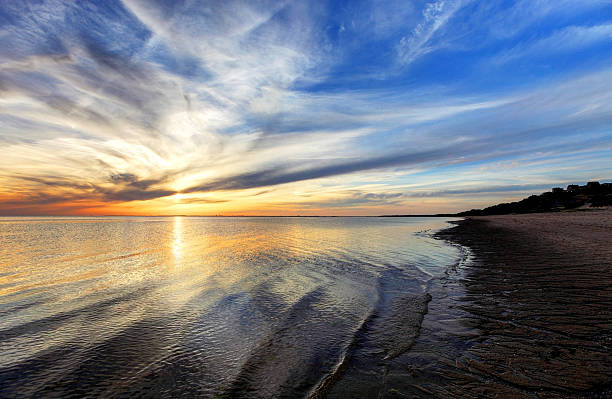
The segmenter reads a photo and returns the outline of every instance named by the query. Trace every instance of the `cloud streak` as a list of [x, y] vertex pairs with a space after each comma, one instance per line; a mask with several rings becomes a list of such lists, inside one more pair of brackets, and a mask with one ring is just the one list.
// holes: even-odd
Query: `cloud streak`
[[393, 154], [380, 157], [344, 162], [292, 171], [283, 171], [276, 168], [254, 172], [245, 173], [224, 178], [188, 188], [183, 193], [246, 189], [270, 186], [300, 181], [347, 174], [361, 171], [398, 166], [405, 166], [448, 159], [461, 153], [456, 146], [428, 151]]
[[435, 50], [436, 46], [431, 43], [431, 40], [436, 33], [445, 26], [457, 11], [470, 0], [438, 0], [426, 4], [422, 12], [423, 20], [413, 29], [411, 33], [401, 38], [398, 48], [398, 55], [401, 62], [405, 64], [409, 64], [425, 54]]
[[502, 64], [510, 61], [527, 57], [542, 57], [582, 50], [599, 44], [612, 43], [612, 23], [592, 26], [574, 26], [566, 27], [553, 33], [550, 36], [526, 43], [522, 43], [503, 53], [495, 61]]

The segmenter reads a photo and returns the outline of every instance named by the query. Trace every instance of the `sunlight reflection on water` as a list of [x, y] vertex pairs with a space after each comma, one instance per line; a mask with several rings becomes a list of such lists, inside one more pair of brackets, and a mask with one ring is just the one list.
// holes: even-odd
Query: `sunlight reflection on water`
[[173, 241], [172, 245], [174, 260], [175, 265], [180, 265], [182, 261], [183, 241], [183, 217], [179, 216], [175, 216], [173, 219]]
[[170, 218], [0, 218], [0, 372], [0, 396], [37, 397], [45, 394], [64, 396], [70, 392], [98, 396], [128, 395], [205, 396], [227, 392], [244, 396], [270, 396], [303, 394], [334, 366], [365, 319], [379, 310], [387, 297], [423, 294], [424, 282], [457, 259], [457, 249], [415, 232], [445, 226], [440, 219], [368, 218], [196, 218], [179, 216]]

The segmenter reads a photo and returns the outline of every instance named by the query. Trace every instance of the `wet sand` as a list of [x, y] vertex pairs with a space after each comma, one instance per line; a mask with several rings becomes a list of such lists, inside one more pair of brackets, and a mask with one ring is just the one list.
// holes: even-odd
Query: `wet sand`
[[[423, 397], [510, 397], [563, 398], [574, 397], [605, 398], [612, 397], [612, 209], [581, 212], [475, 217], [458, 222], [457, 226], [438, 233], [436, 237], [471, 248], [473, 257], [457, 279], [457, 288], [462, 290], [460, 297], [453, 300], [465, 331], [450, 334], [445, 338], [454, 343], [451, 350], [439, 348], [440, 358], [435, 363], [419, 371], [413, 381], [418, 390], [403, 391], [397, 396], [416, 395]], [[436, 342], [420, 342], [412, 350], [425, 352], [428, 346], [435, 347]]]

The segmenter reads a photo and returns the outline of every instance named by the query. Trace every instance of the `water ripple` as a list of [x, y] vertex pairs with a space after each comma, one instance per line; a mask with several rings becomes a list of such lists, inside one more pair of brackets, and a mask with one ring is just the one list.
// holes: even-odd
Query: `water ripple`
[[408, 349], [427, 307], [427, 282], [458, 261], [461, 251], [417, 232], [443, 227], [444, 221], [431, 219], [373, 218], [122, 218], [0, 218], [0, 316], [0, 396], [28, 398], [46, 396], [77, 397], [89, 396], [162, 397], [314, 397], [366, 370]]

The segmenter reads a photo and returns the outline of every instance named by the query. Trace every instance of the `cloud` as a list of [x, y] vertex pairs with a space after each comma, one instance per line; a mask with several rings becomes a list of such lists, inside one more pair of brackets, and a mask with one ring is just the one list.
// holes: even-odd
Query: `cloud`
[[479, 14], [480, 20], [484, 23], [492, 37], [499, 39], [507, 39], [517, 35], [538, 24], [547, 23], [551, 20], [557, 20], [562, 21], [569, 16], [578, 17], [583, 14], [599, 9], [609, 3], [607, 0], [559, 0], [555, 1], [535, 0], [520, 0], [511, 3], [509, 7], [500, 6], [494, 3], [489, 4], [485, 4], [486, 15]]
[[549, 36], [529, 42], [523, 42], [508, 50], [503, 52], [495, 58], [495, 62], [500, 64], [527, 57], [531, 59], [544, 57], [556, 54], [580, 50], [604, 43], [612, 43], [612, 23], [592, 26], [570, 26], [554, 32]]
[[134, 174], [130, 173], [120, 173], [116, 174], [111, 174], [110, 178], [111, 181], [116, 184], [125, 184], [132, 188], [136, 188], [141, 190], [145, 190], [152, 186], [156, 185], [160, 185], [168, 180], [168, 176], [156, 179], [147, 179], [143, 180]]
[[367, 159], [358, 159], [345, 162], [290, 171], [275, 168], [254, 172], [244, 173], [220, 179], [207, 183], [187, 188], [183, 193], [229, 190], [236, 190], [270, 186], [319, 178], [334, 176], [375, 169], [397, 166], [404, 166], [421, 163], [444, 160], [462, 153], [461, 148], [465, 151], [467, 146], [454, 146], [428, 151], [400, 153], [391, 154], [384, 156]]
[[[128, 173], [110, 175], [110, 180], [114, 186], [108, 186], [96, 184], [89, 182], [80, 182], [68, 179], [56, 178], [43, 178], [28, 176], [14, 176], [19, 179], [35, 183], [41, 188], [36, 192], [32, 192], [15, 200], [11, 200], [6, 203], [15, 205], [20, 204], [43, 204], [80, 201], [85, 200], [107, 202], [120, 202], [141, 201], [174, 195], [176, 191], [164, 189], [150, 189], [151, 186], [159, 184], [165, 179], [152, 180], [140, 180], [136, 175]], [[56, 190], [50, 192], [49, 188]]]
[[334, 192], [334, 198], [323, 198], [315, 200], [305, 200], [302, 198], [295, 202], [282, 202], [277, 205], [284, 205], [299, 204], [300, 207], [314, 209], [337, 208], [375, 207], [386, 206], [394, 206], [402, 204], [406, 200], [407, 196], [403, 193], [399, 192], [384, 192], [380, 193], [374, 192], [365, 192], [357, 190], [352, 190], [343, 192]]
[[[238, 173], [186, 188], [184, 192], [235, 190], [263, 187], [385, 168], [425, 167], [429, 168], [451, 164], [456, 165], [535, 154], [562, 154], [609, 144], [606, 140], [605, 128], [610, 121], [610, 93], [607, 87], [600, 85], [611, 72], [604, 72], [558, 85], [553, 89], [546, 87], [492, 103], [483, 102], [457, 107], [453, 106], [436, 108], [424, 106], [417, 108], [412, 123], [419, 132], [419, 136], [407, 138], [401, 134], [401, 140], [388, 140], [395, 145], [378, 147], [379, 156], [360, 156], [321, 160], [310, 163], [306, 157], [302, 162], [279, 161], [272, 167], [262, 167], [255, 171]], [[390, 121], [394, 112], [404, 116], [406, 129], [410, 124], [410, 111], [399, 111], [392, 109], [377, 115], [376, 123], [380, 126]], [[263, 142], [261, 151], [275, 152], [278, 147], [271, 138]], [[603, 136], [577, 140], [586, 131], [593, 132], [601, 129]], [[367, 140], [371, 134], [351, 136], [357, 142]], [[369, 117], [366, 113], [360, 116], [362, 124]], [[435, 125], [428, 124], [428, 120], [436, 120]], [[296, 140], [303, 139], [304, 135], [297, 135]], [[443, 137], [446, 141], [444, 146], [440, 141]], [[407, 148], [398, 152], [397, 147]], [[429, 148], [420, 151], [416, 148]], [[426, 115], [433, 110], [431, 116]]]
[[169, 196], [175, 194], [176, 192], [171, 190], [155, 189], [151, 190], [132, 188], [128, 188], [115, 191], [100, 190], [103, 195], [103, 200], [111, 202], [114, 201], [124, 202], [135, 201], [142, 201], [154, 199]]
[[178, 201], [182, 204], [217, 204], [229, 202], [231, 200], [223, 199], [201, 198], [182, 198]]
[[546, 191], [551, 189], [550, 184], [517, 184], [515, 185], [484, 185], [476, 187], [456, 189], [450, 189], [434, 191], [427, 191], [413, 192], [407, 195], [414, 198], [430, 197], [436, 197], [436, 198], [448, 196], [470, 195], [477, 194], [481, 195], [503, 193], [521, 193], [530, 192], [536, 190]]
[[397, 49], [399, 58], [402, 63], [407, 64], [411, 63], [420, 57], [436, 49], [436, 46], [431, 43], [431, 40], [436, 33], [446, 25], [450, 18], [463, 6], [470, 1], [460, 0], [438, 0], [426, 4], [423, 10], [423, 20], [407, 35], [401, 38]]

